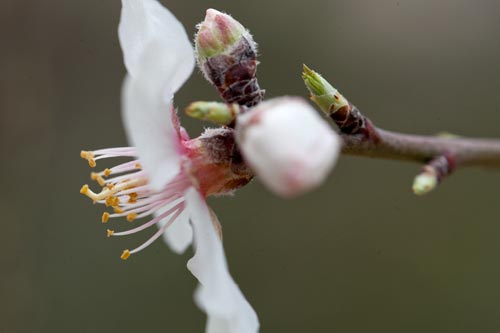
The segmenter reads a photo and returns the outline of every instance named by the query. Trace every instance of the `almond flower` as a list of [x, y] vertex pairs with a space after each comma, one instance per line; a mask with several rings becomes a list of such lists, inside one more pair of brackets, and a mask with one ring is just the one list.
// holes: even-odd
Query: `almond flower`
[[198, 138], [191, 139], [180, 125], [172, 103], [173, 95], [191, 74], [195, 64], [193, 48], [183, 27], [175, 17], [155, 0], [122, 0], [122, 10], [119, 28], [119, 37], [128, 74], [124, 82], [122, 94], [122, 114], [127, 135], [132, 147], [102, 149], [94, 151], [82, 151], [81, 156], [88, 160], [90, 166], [95, 167], [98, 160], [125, 156], [129, 161], [92, 174], [92, 179], [96, 180], [103, 189], [97, 194], [86, 185], [80, 191], [95, 202], [112, 208], [113, 213], [103, 213], [102, 222], [106, 224], [110, 218], [124, 217], [131, 222], [136, 219], [154, 215], [151, 220], [135, 228], [124, 231], [107, 230], [108, 237], [129, 235], [157, 225], [159, 229], [149, 240], [134, 249], [123, 251], [121, 258], [125, 259], [142, 250], [163, 235], [174, 251], [182, 252], [193, 242], [196, 255], [188, 261], [188, 268], [200, 283], [195, 295], [196, 302], [208, 315], [207, 332], [253, 333], [258, 331], [259, 323], [255, 313], [229, 274], [221, 240], [220, 226], [215, 216], [207, 205], [205, 198], [210, 195], [228, 193], [249, 182], [253, 175], [244, 164], [236, 148], [232, 133], [224, 128], [208, 130]]
[[125, 260], [144, 249], [162, 236], [174, 252], [182, 253], [192, 244], [196, 254], [186, 265], [200, 283], [195, 295], [196, 304], [208, 314], [207, 333], [256, 333], [259, 328], [258, 318], [229, 273], [222, 244], [221, 227], [214, 213], [206, 204], [206, 196], [230, 193], [248, 183], [255, 173], [269, 189], [282, 196], [293, 196], [314, 188], [323, 182], [336, 160], [340, 146], [339, 138], [304, 100], [294, 97], [285, 97], [261, 103], [264, 95], [256, 79], [257, 57], [256, 46], [251, 36], [243, 26], [228, 15], [209, 8], [196, 38], [197, 60], [206, 78], [215, 86], [226, 103], [192, 103], [192, 115], [222, 122], [223, 127], [208, 130], [192, 140], [181, 126], [173, 105], [173, 96], [192, 73], [195, 63], [194, 50], [183, 27], [175, 17], [155, 0], [123, 0], [119, 32], [119, 38], [127, 71], [122, 90], [122, 116], [130, 147], [112, 148], [81, 152], [81, 156], [94, 168], [100, 159], [127, 158], [126, 162], [90, 175], [102, 188], [100, 192], [93, 192], [87, 184], [82, 187], [81, 193], [113, 210], [102, 215], [102, 223], [114, 218], [126, 218], [129, 222], [152, 216], [148, 221], [132, 229], [121, 231], [107, 230], [108, 237], [127, 236], [155, 226], [159, 228], [150, 239], [135, 248], [124, 250], [120, 258]]

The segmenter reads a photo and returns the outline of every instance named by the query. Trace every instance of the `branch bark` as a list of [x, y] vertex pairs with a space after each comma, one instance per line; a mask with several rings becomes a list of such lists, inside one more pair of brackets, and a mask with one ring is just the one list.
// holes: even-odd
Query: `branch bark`
[[496, 139], [481, 139], [460, 137], [454, 138], [405, 134], [389, 131], [374, 127], [370, 121], [365, 118], [366, 124], [365, 130], [352, 134], [340, 133], [344, 143], [342, 151], [345, 154], [378, 158], [413, 161], [415, 162], [426, 163], [439, 156], [450, 156], [455, 164], [454, 168], [461, 166], [476, 166], [500, 168], [500, 140]]
[[459, 137], [429, 136], [406, 134], [389, 131], [375, 127], [371, 121], [360, 112], [357, 108], [326, 80], [321, 75], [304, 65], [302, 77], [310, 93], [311, 98], [327, 116], [329, 116], [338, 127], [343, 141], [342, 153], [351, 155], [398, 160], [405, 160], [424, 163], [421, 173], [417, 175], [414, 181], [413, 189], [416, 194], [424, 194], [432, 190], [458, 167], [467, 166], [475, 166], [500, 168], [500, 139], [482, 139]]

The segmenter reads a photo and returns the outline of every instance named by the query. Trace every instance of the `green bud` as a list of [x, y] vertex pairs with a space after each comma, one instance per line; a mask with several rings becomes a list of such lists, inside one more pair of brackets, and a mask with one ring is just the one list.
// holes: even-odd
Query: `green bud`
[[186, 114], [191, 117], [197, 119], [210, 121], [220, 125], [228, 125], [232, 123], [240, 112], [240, 106], [235, 103], [231, 104], [227, 104], [218, 102], [197, 101], [190, 104], [185, 110]]
[[343, 107], [349, 107], [349, 103], [345, 97], [318, 73], [310, 69], [304, 63], [302, 77], [306, 86], [311, 94], [310, 98], [320, 107], [322, 111], [328, 115], [334, 113]]
[[435, 189], [438, 184], [438, 181], [437, 176], [435, 173], [426, 171], [416, 176], [412, 187], [413, 191], [416, 195], [424, 195]]

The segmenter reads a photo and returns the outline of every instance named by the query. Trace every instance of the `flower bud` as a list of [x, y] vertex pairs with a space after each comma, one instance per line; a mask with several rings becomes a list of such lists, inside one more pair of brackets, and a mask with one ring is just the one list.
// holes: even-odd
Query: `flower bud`
[[217, 124], [222, 125], [229, 125], [233, 123], [236, 117], [240, 112], [240, 106], [234, 103], [230, 104], [215, 102], [198, 101], [196, 102], [192, 102], [185, 110], [186, 114], [191, 117], [197, 119], [211, 121]]
[[248, 31], [237, 21], [230, 16], [213, 9], [208, 9], [204, 21], [198, 25], [198, 32], [195, 37], [195, 45], [198, 64], [206, 79], [217, 88], [222, 98], [228, 103], [236, 103], [240, 105], [251, 106], [255, 105], [263, 99], [264, 91], [260, 89], [256, 78], [257, 60], [256, 44]]
[[423, 172], [415, 177], [414, 182], [412, 188], [413, 192], [417, 195], [424, 195], [435, 189], [438, 184], [438, 179], [436, 174], [432, 172]]
[[236, 131], [236, 139], [245, 160], [257, 175], [268, 188], [277, 194], [286, 197], [290, 197], [300, 194], [320, 185], [325, 179], [336, 161], [341, 146], [341, 142], [339, 137], [306, 101], [297, 97], [283, 97], [264, 102], [237, 118]]

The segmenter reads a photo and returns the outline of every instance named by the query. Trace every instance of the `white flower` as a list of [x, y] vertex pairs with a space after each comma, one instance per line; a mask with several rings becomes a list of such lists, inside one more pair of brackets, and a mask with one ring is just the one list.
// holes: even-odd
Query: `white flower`
[[122, 12], [119, 30], [120, 41], [128, 74], [124, 82], [122, 104], [124, 124], [131, 147], [103, 149], [94, 151], [82, 151], [81, 156], [89, 161], [90, 166], [95, 167], [97, 160], [114, 157], [127, 157], [133, 160], [93, 174], [92, 178], [102, 186], [101, 193], [93, 193], [86, 184], [80, 191], [96, 202], [112, 207], [114, 213], [104, 213], [102, 219], [103, 224], [113, 217], [126, 217], [129, 221], [155, 214], [154, 218], [136, 228], [120, 232], [108, 230], [108, 236], [122, 236], [134, 233], [155, 225], [161, 225], [160, 229], [146, 242], [133, 250], [124, 250], [122, 260], [142, 250], [163, 234], [174, 251], [182, 252], [194, 241], [195, 255], [188, 263], [188, 268], [200, 282], [196, 295], [197, 304], [208, 314], [207, 333], [253, 333], [258, 331], [259, 324], [257, 316], [229, 274], [220, 235], [220, 226], [205, 201], [206, 196], [229, 192], [249, 181], [253, 175], [243, 165], [236, 169], [231, 156], [219, 153], [226, 151], [232, 153], [235, 143], [227, 129], [209, 130], [199, 137], [191, 140], [179, 123], [172, 104], [173, 95], [182, 85], [192, 72], [195, 63], [193, 49], [184, 29], [178, 20], [155, 0], [122, 0]]
[[266, 186], [277, 194], [286, 197], [294, 196], [316, 187], [322, 183], [335, 163], [341, 146], [340, 140], [338, 136], [306, 101], [296, 97], [282, 97], [261, 103], [250, 111], [238, 117], [236, 131], [237, 141], [245, 159]]

